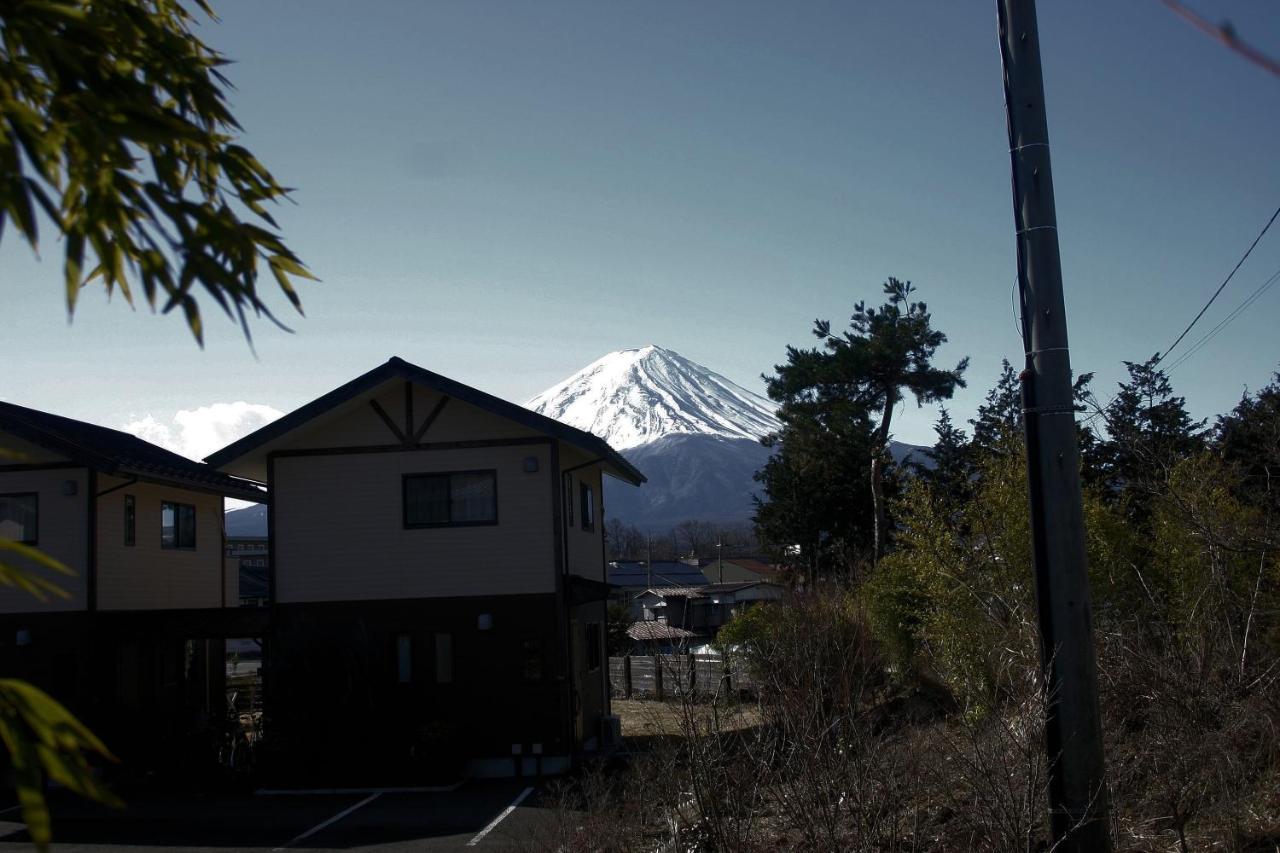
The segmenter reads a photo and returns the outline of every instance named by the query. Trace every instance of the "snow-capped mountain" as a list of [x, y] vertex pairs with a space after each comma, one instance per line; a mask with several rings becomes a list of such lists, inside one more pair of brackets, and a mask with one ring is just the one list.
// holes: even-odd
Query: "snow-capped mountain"
[[[748, 523], [754, 511], [752, 498], [760, 492], [754, 476], [772, 453], [758, 439], [779, 427], [772, 402], [671, 350], [652, 345], [610, 353], [528, 401], [526, 407], [603, 438], [647, 475], [648, 482], [638, 489], [607, 479], [605, 487], [606, 514], [646, 529], [659, 529], [693, 519], [722, 523]], [[892, 441], [890, 451], [899, 462], [919, 448]]]
[[628, 450], [671, 435], [706, 435], [755, 440], [778, 427], [772, 402], [669, 349], [650, 345], [609, 353], [572, 376], [529, 400], [525, 405], [532, 410], [601, 437], [617, 450]]

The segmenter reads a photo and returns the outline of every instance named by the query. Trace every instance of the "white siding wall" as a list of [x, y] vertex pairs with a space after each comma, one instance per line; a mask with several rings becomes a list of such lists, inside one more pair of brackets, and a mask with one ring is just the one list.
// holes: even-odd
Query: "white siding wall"
[[[223, 584], [222, 497], [170, 487], [135, 482], [98, 499], [98, 608], [105, 610], [217, 608], [223, 604]], [[196, 509], [196, 549], [161, 549], [161, 504], [162, 500], [194, 505]], [[136, 537], [134, 546], [124, 545], [124, 513], [125, 495], [134, 495], [136, 510]], [[99, 491], [103, 491], [126, 481], [102, 475], [99, 479]], [[239, 602], [227, 601], [232, 607]]]
[[[54, 582], [70, 595], [68, 599], [50, 597], [47, 602], [41, 602], [28, 593], [11, 587], [0, 586], [0, 613], [15, 613], [84, 610], [87, 605], [88, 519], [87, 511], [88, 470], [80, 468], [0, 472], [0, 493], [38, 493], [38, 548], [76, 572], [75, 578], [58, 574], [23, 560], [4, 555], [4, 559], [39, 576]], [[0, 446], [14, 447], [18, 443], [0, 433]], [[64, 495], [67, 482], [74, 484], [75, 495]]]
[[[276, 458], [273, 483], [277, 599], [281, 603], [554, 592], [552, 499], [549, 445], [541, 444], [446, 451], [416, 451]], [[491, 526], [418, 529], [403, 528], [402, 474], [487, 469], [497, 470], [498, 525]], [[476, 421], [467, 438], [490, 438], [486, 423]], [[539, 460], [538, 473], [525, 473], [523, 461], [531, 455]], [[427, 413], [415, 406], [415, 416], [420, 420]]]

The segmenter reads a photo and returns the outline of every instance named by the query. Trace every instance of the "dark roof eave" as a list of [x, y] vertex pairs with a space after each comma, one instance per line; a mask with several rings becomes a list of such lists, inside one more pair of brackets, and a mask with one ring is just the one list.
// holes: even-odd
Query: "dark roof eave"
[[171, 485], [192, 491], [203, 492], [258, 503], [270, 503], [270, 497], [268, 492], [250, 481], [236, 482], [221, 482], [151, 471], [144, 468], [136, 468], [126, 464], [115, 471], [114, 476], [133, 477], [140, 481], [161, 485]]
[[397, 356], [388, 361], [233, 443], [207, 456], [204, 461], [211, 466], [220, 467], [284, 435], [317, 416], [392, 379], [401, 378], [437, 391], [600, 455], [612, 468], [609, 474], [637, 486], [647, 481], [645, 476], [601, 438], [405, 361]]

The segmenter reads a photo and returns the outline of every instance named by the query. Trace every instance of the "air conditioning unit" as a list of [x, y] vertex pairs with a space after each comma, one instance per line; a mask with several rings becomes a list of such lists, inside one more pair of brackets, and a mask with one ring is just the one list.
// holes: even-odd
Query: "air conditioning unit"
[[611, 748], [621, 746], [622, 742], [620, 717], [615, 715], [607, 715], [601, 717], [601, 745], [605, 748]]

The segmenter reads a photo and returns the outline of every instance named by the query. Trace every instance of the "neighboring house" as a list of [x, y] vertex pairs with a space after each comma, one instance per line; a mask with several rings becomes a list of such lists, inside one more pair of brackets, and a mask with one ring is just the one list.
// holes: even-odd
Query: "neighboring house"
[[265, 663], [268, 724], [301, 771], [350, 771], [346, 778], [410, 779], [442, 772], [440, 765], [465, 759], [476, 776], [524, 771], [564, 769], [577, 752], [596, 747], [609, 706], [605, 661], [606, 583], [603, 534], [602, 477], [608, 475], [639, 486], [645, 477], [601, 439], [401, 360], [393, 359], [207, 458], [216, 468], [270, 487], [268, 581], [274, 623]]
[[184, 458], [125, 433], [12, 404], [0, 403], [0, 447], [9, 453], [0, 460], [0, 537], [33, 545], [74, 571], [74, 576], [61, 575], [6, 554], [5, 560], [57, 584], [63, 592], [41, 601], [24, 588], [0, 586], [0, 673], [34, 681], [79, 713], [123, 756], [139, 755], [133, 748], [156, 747], [191, 730], [196, 721], [221, 712], [222, 642], [228, 636], [253, 636], [264, 625], [242, 619], [232, 609], [239, 604], [236, 580], [224, 572], [223, 497], [262, 501], [265, 495], [259, 487]]
[[268, 540], [266, 536], [233, 536], [227, 535], [225, 555], [228, 575], [237, 579], [239, 605], [245, 607], [263, 607], [269, 604], [268, 567]]
[[782, 574], [779, 566], [757, 559], [736, 557], [710, 561], [703, 569], [704, 574], [718, 583], [735, 583], [765, 581], [773, 583], [781, 583]]
[[635, 621], [642, 620], [641, 610], [636, 606], [636, 596], [651, 588], [704, 586], [709, 582], [704, 571], [683, 561], [653, 561], [651, 565], [643, 561], [615, 561], [608, 564], [607, 575], [612, 600], [630, 607]]
[[774, 583], [756, 581], [739, 583], [719, 583], [688, 587], [658, 587], [647, 590], [636, 596], [636, 606], [640, 609], [643, 622], [655, 622], [692, 632], [699, 638], [710, 638], [742, 608], [763, 601], [775, 601], [783, 597], [784, 588]]

